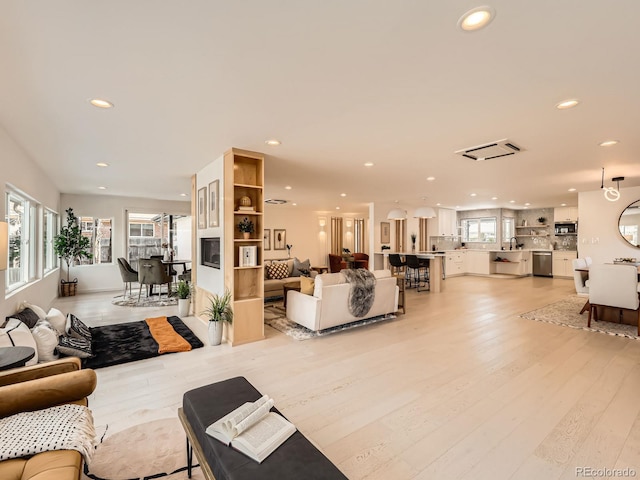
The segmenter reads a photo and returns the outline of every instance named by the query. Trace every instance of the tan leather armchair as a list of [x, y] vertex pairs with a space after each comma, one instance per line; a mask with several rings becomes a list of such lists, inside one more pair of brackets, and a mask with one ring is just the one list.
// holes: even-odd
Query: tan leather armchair
[[[20, 412], [37, 410], [68, 403], [88, 405], [87, 397], [94, 391], [97, 381], [95, 372], [90, 369], [81, 370], [81, 361], [73, 356], [59, 360], [36, 365], [8, 370], [0, 373], [0, 419]], [[0, 480], [26, 480], [33, 479], [62, 480], [80, 480], [83, 460], [80, 452], [69, 450], [60, 450], [40, 453], [33, 456], [7, 460], [0, 462]]]

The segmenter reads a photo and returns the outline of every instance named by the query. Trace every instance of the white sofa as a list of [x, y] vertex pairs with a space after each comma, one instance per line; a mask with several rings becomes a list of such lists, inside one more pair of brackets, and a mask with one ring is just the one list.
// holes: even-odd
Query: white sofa
[[396, 312], [398, 308], [398, 297], [399, 291], [396, 278], [392, 276], [389, 270], [373, 271], [376, 278], [375, 295], [372, 307], [364, 317], [355, 317], [350, 314], [348, 308], [348, 299], [351, 286], [341, 273], [331, 273], [316, 275], [313, 296], [294, 291], [289, 291], [287, 298], [287, 318], [311, 330], [316, 331], [364, 319]]

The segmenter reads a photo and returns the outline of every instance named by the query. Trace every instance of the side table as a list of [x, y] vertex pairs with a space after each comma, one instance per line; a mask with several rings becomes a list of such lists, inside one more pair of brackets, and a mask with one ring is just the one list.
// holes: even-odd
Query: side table
[[283, 305], [286, 311], [287, 301], [287, 295], [288, 291], [293, 290], [300, 292], [301, 288], [299, 280], [298, 282], [292, 282], [284, 283], [283, 286], [283, 292], [284, 296]]
[[404, 276], [398, 275], [394, 275], [396, 279], [399, 289], [398, 302], [398, 309], [402, 308], [402, 313], [404, 314], [406, 313], [405, 308], [405, 280]]
[[31, 359], [35, 356], [35, 351], [32, 347], [18, 346], [12, 347], [4, 347], [0, 348], [0, 370], [6, 370], [23, 366]]

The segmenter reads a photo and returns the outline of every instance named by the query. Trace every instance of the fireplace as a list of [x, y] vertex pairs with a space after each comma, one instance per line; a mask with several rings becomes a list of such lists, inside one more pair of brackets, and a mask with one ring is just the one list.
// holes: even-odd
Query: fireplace
[[220, 269], [220, 237], [216, 237], [212, 238], [201, 238], [201, 264], [210, 267]]

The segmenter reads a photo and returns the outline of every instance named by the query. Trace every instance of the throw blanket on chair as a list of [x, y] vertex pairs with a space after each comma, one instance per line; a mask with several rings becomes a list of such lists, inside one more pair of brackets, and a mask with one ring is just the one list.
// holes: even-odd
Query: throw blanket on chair
[[355, 317], [364, 317], [370, 310], [375, 298], [375, 291], [376, 279], [373, 273], [368, 270], [361, 268], [356, 269], [346, 269], [340, 270], [347, 282], [351, 284], [348, 303], [348, 307], [349, 313]]
[[32, 455], [51, 450], [77, 450], [88, 464], [95, 447], [95, 432], [91, 412], [87, 407], [74, 404], [67, 404], [31, 412], [23, 412], [0, 419], [0, 461]]
[[173, 327], [168, 321], [167, 317], [157, 317], [155, 318], [149, 318], [145, 319], [152, 336], [159, 346], [158, 351], [159, 354], [173, 352], [182, 352], [189, 351], [192, 349], [190, 344], [180, 335], [175, 331]]

